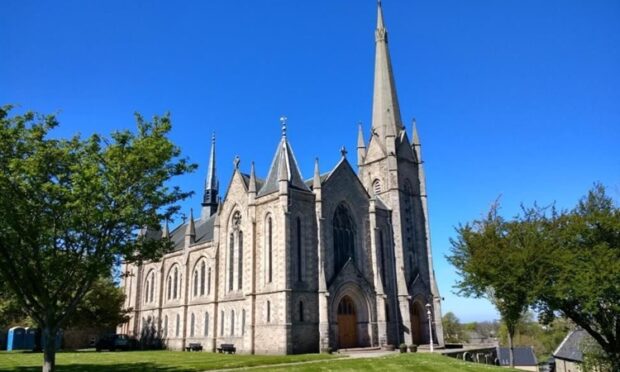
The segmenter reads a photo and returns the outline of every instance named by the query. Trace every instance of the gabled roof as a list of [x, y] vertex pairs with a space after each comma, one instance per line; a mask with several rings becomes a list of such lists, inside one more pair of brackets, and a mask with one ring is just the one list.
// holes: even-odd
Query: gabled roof
[[[241, 173], [240, 173], [245, 184], [247, 188], [249, 188], [250, 176], [249, 174]], [[259, 190], [264, 186], [265, 182], [266, 181], [257, 177], [256, 178], [256, 186]]]
[[[537, 366], [537, 360], [532, 348], [530, 347], [514, 347], [514, 366]], [[503, 348], [499, 348], [499, 354], [498, 356], [501, 366], [510, 366], [509, 352], [509, 348], [505, 348], [501, 347]]]
[[[325, 182], [326, 179], [330, 176], [331, 172], [332, 171], [330, 171], [320, 175], [320, 179], [321, 185]], [[313, 183], [313, 178], [311, 178], [304, 181], [305, 185], [312, 189]]]
[[586, 339], [586, 338], [590, 337], [585, 330], [581, 329], [577, 329], [569, 333], [558, 347], [553, 354], [553, 357], [561, 359], [579, 362], [583, 361], [582, 345]]
[[[214, 225], [216, 214], [212, 215], [205, 220], [200, 219], [194, 220], [196, 235], [194, 244], [201, 243], [213, 240], [214, 232]], [[174, 246], [173, 251], [178, 251], [185, 248], [185, 235], [187, 228], [188, 222], [186, 222], [174, 229], [170, 234], [170, 238]]]
[[278, 191], [279, 171], [281, 169], [285, 170], [285, 176], [289, 183], [290, 187], [306, 191], [310, 191], [309, 187], [304, 183], [291, 147], [284, 135], [279, 144], [275, 154], [266, 180], [258, 192], [257, 196], [263, 196]]

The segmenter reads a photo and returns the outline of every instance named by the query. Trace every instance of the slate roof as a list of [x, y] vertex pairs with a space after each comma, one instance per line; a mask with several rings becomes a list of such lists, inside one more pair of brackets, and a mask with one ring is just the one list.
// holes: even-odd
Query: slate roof
[[[320, 175], [320, 179], [321, 185], [324, 183], [326, 179], [330, 176], [331, 172], [332, 171], [330, 171]], [[305, 185], [311, 189], [313, 188], [313, 178], [311, 178], [304, 181]]]
[[[530, 347], [514, 347], [514, 366], [537, 366], [537, 360], [532, 348]], [[499, 348], [499, 355], [498, 355], [501, 366], [510, 366], [509, 352], [509, 348]]]
[[278, 191], [279, 171], [281, 169], [285, 169], [286, 173], [286, 177], [289, 182], [290, 187], [308, 191], [310, 190], [303, 181], [302, 177], [290, 145], [286, 139], [286, 137], [283, 137], [278, 146], [278, 148], [274, 157], [266, 180], [263, 186], [259, 188], [257, 187], [258, 191], [257, 196], [263, 196]]
[[583, 352], [581, 351], [581, 347], [585, 339], [589, 337], [586, 331], [582, 329], [577, 329], [569, 333], [558, 347], [553, 354], [555, 358], [579, 362], [583, 362]]
[[[195, 243], [201, 243], [211, 241], [213, 240], [214, 230], [214, 224], [216, 215], [215, 214], [204, 220], [200, 219], [194, 220], [196, 233]], [[170, 234], [170, 238], [174, 245], [173, 251], [181, 250], [184, 248], [185, 238], [188, 222], [186, 222], [173, 230]]]
[[[266, 181], [257, 177], [255, 178], [257, 190], [259, 190], [264, 186], [265, 182]], [[241, 173], [240, 173], [244, 182], [246, 187], [250, 187], [249, 186], [250, 175], [249, 174]]]

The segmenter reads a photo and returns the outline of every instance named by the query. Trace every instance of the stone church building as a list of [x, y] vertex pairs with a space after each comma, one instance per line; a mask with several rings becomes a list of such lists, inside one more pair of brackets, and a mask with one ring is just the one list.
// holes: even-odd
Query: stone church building
[[119, 327], [119, 332], [136, 335], [155, 334], [171, 349], [181, 349], [189, 343], [201, 343], [205, 350], [212, 351], [222, 343], [234, 344], [238, 352], [284, 354], [314, 352], [330, 347], [334, 349], [406, 344], [429, 344], [429, 310], [434, 343], [443, 344], [440, 301], [432, 263], [425, 180], [420, 144], [415, 127], [410, 138], [402, 124], [388, 47], [388, 40], [380, 2], [375, 36], [376, 48], [372, 124], [368, 141], [364, 139], [363, 130], [359, 128], [357, 150], [357, 173], [347, 159], [343, 148], [341, 160], [327, 172], [321, 173], [317, 159], [312, 178], [303, 179], [283, 122], [282, 135], [266, 178], [257, 177], [253, 164], [249, 174], [242, 172], [237, 159], [231, 181], [221, 198], [215, 163], [215, 142], [213, 138], [200, 218], [190, 217], [186, 222], [170, 231], [166, 225], [156, 236], [171, 239], [175, 249], [159, 260], [139, 266], [125, 265], [122, 285], [126, 295], [126, 308], [132, 309], [130, 321]]

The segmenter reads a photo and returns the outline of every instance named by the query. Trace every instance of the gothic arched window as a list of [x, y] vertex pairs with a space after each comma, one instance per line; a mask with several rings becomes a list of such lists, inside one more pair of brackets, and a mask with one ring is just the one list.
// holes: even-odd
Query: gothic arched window
[[237, 240], [238, 248], [238, 253], [237, 257], [238, 265], [238, 289], [240, 290], [242, 289], [243, 281], [243, 232], [239, 230], [238, 235], [238, 242]]
[[273, 225], [271, 216], [267, 217], [266, 238], [266, 279], [267, 283], [271, 283], [273, 278], [272, 274], [273, 268], [273, 262], [272, 264], [273, 256], [273, 235], [272, 237], [273, 229]]
[[375, 195], [378, 195], [382, 190], [381, 182], [379, 179], [375, 179], [372, 184], [372, 188]]
[[303, 257], [302, 234], [302, 230], [301, 221], [300, 217], [297, 217], [296, 222], [296, 236], [297, 258], [297, 280], [301, 282], [303, 279]]
[[224, 310], [221, 310], [220, 315], [220, 336], [223, 336], [224, 334]]
[[228, 286], [229, 291], [233, 291], [234, 275], [234, 237], [233, 233], [230, 234], [229, 245], [229, 265], [228, 276], [229, 281]]
[[195, 323], [195, 316], [192, 312], [191, 316], [190, 325], [190, 337], [194, 337]]
[[208, 268], [207, 285], [207, 294], [210, 294], [211, 286], [211, 267]]
[[230, 327], [230, 335], [233, 336], [234, 336], [235, 332], [235, 314], [234, 310], [231, 310]]
[[413, 276], [415, 264], [414, 247], [414, 238], [415, 230], [414, 232], [413, 207], [413, 202], [414, 194], [410, 181], [405, 179], [404, 188], [404, 206], [405, 228], [405, 234], [404, 238], [405, 242], [405, 249], [409, 251], [408, 256], [408, 261], [409, 269], [408, 273], [411, 278]]
[[242, 310], [241, 321], [241, 334], [244, 335], [245, 335], [245, 329], [246, 317], [246, 313], [245, 309]]
[[348, 209], [344, 204], [340, 204], [336, 209], [333, 220], [334, 257], [334, 270], [336, 274], [339, 271], [349, 259], [355, 259], [355, 230], [352, 218]]
[[204, 336], [208, 336], [209, 332], [209, 313], [207, 312], [205, 313], [204, 324]]
[[178, 269], [179, 268], [175, 267], [173, 277], [173, 298], [175, 299], [177, 298], [178, 290], [179, 279], [178, 276], [179, 276]]
[[196, 270], [194, 271], [193, 280], [193, 295], [195, 298], [198, 294], [198, 284], [199, 286], [198, 279], [198, 271]]
[[150, 294], [150, 302], [153, 302], [154, 300], [154, 295], [155, 279], [155, 275], [154, 271], [151, 271], [150, 279], [151, 283]]
[[146, 287], [144, 303], [148, 303], [149, 301], [149, 295], [150, 281], [148, 278], [146, 281]]
[[202, 297], [205, 293], [205, 277], [206, 265], [204, 261], [201, 262], [200, 271], [200, 294]]

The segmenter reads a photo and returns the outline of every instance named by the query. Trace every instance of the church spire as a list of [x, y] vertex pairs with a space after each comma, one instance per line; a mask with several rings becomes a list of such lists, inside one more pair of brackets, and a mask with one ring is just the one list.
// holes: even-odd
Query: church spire
[[202, 205], [202, 219], [206, 219], [212, 215], [217, 211], [218, 203], [218, 195], [219, 183], [216, 176], [215, 157], [215, 133], [212, 134], [210, 155], [208, 167], [207, 177], [205, 181], [205, 187]]
[[394, 136], [400, 132], [403, 128], [401, 120], [399, 106], [388, 47], [388, 35], [384, 22], [381, 1], [378, 1], [377, 8], [377, 27], [375, 33], [376, 48], [375, 59], [375, 69], [372, 120], [372, 131], [383, 141], [387, 135]]

